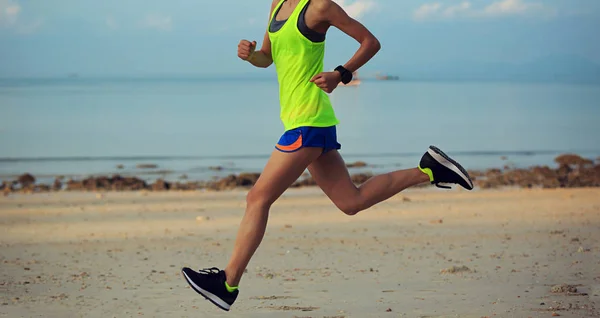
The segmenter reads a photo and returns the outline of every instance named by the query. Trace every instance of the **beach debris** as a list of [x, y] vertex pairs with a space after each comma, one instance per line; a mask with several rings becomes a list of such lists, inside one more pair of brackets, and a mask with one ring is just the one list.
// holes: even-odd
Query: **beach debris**
[[259, 300], [272, 300], [285, 299], [289, 299], [296, 298], [298, 297], [288, 296], [278, 296], [272, 295], [274, 296], [252, 296], [248, 299]]
[[483, 188], [494, 188], [502, 186], [517, 186], [527, 188], [537, 187], [548, 188], [571, 187], [596, 187], [600, 186], [600, 164], [594, 165], [592, 160], [571, 154], [564, 154], [555, 158], [555, 162], [560, 166], [555, 170], [547, 166], [536, 166], [526, 169], [510, 169], [504, 172], [499, 169], [489, 169], [484, 173], [482, 180], [476, 180], [478, 185]]
[[298, 187], [316, 186], [316, 182], [312, 177], [308, 176], [301, 180], [295, 182], [291, 187], [297, 188]]
[[[261, 173], [249, 173], [233, 174], [220, 178], [215, 176], [214, 180], [179, 182], [170, 182], [160, 179], [153, 182], [135, 177], [124, 177], [119, 175], [107, 176], [93, 176], [80, 180], [56, 181], [50, 185], [36, 184], [36, 178], [27, 172], [13, 181], [3, 182], [0, 190], [6, 195], [12, 192], [22, 192], [27, 193], [57, 191], [96, 191], [100, 190], [113, 191], [129, 191], [152, 190], [156, 191], [179, 190], [185, 191], [202, 190], [224, 191], [242, 187], [247, 188], [254, 185]], [[483, 171], [470, 170], [469, 173], [476, 186], [484, 189], [508, 186], [526, 188], [565, 188], [588, 187], [600, 187], [600, 162], [595, 164], [592, 160], [572, 154], [564, 154], [554, 158], [559, 168], [551, 168], [547, 166], [535, 166], [527, 168], [490, 169]], [[316, 182], [308, 173], [295, 182], [291, 187], [298, 187], [315, 186]], [[351, 174], [351, 181], [359, 186], [371, 178], [374, 174], [368, 173]], [[143, 163], [136, 166], [141, 169], [152, 169], [159, 167], [155, 164]], [[354, 167], [363, 166], [364, 162], [356, 162], [348, 164]], [[429, 187], [430, 183], [422, 183], [417, 187]], [[402, 197], [403, 201], [410, 202], [410, 198]], [[188, 179], [183, 174], [179, 179]], [[218, 171], [223, 167], [212, 167]]]
[[577, 253], [580, 253], [592, 251], [588, 248], [584, 248], [583, 246], [581, 246], [577, 249]]
[[30, 187], [30, 186], [34, 185], [36, 180], [34, 176], [28, 173], [26, 173], [21, 175], [20, 175], [17, 180], [18, 182], [21, 186], [21, 188], [25, 189]]
[[385, 311], [388, 312], [392, 312], [392, 310], [393, 309], [389, 308]]
[[561, 315], [556, 312], [554, 312], [553, 311], [552, 316], [559, 316]]
[[232, 174], [226, 177], [216, 181], [207, 184], [207, 188], [215, 190], [222, 190], [233, 189], [237, 187], [248, 187], [254, 185], [260, 176], [260, 173], [242, 173], [237, 176]]
[[165, 191], [170, 189], [171, 188], [171, 184], [162, 179], [158, 179], [153, 185], [152, 183], [152, 190], [155, 191]]
[[262, 308], [285, 311], [313, 311], [318, 309], [321, 307], [307, 306], [267, 306]]
[[348, 163], [345, 165], [349, 168], [355, 168], [366, 167], [367, 165], [367, 163], [362, 161], [357, 161], [352, 163]]
[[577, 288], [573, 285], [563, 284], [559, 284], [561, 285], [555, 285], [551, 287], [550, 291], [553, 293], [575, 293], [577, 292]]
[[123, 177], [119, 175], [115, 175], [111, 177], [102, 176], [98, 177], [89, 177], [80, 181], [68, 180], [66, 191], [88, 191], [109, 190], [114, 191], [137, 190], [147, 189], [147, 185], [145, 181], [134, 177]]
[[210, 220], [210, 217], [206, 216], [197, 216], [196, 219], [197, 222], [202, 222]]
[[443, 269], [439, 272], [442, 274], [456, 274], [466, 272], [470, 273], [475, 271], [473, 270], [472, 270], [466, 266], [462, 265], [463, 266], [454, 266], [454, 265], [448, 268], [444, 269]]
[[154, 169], [158, 168], [158, 165], [156, 164], [149, 164], [146, 163], [142, 164], [138, 164], [137, 163], [136, 168], [141, 169]]
[[433, 224], [442, 224], [443, 222], [443, 220], [441, 219], [436, 219], [434, 220], [430, 220], [430, 223]]
[[594, 162], [593, 160], [587, 159], [575, 154], [571, 154], [567, 153], [568, 154], [562, 154], [556, 157], [554, 161], [560, 165], [573, 166], [581, 166], [593, 164]]
[[63, 186], [61, 179], [60, 179], [57, 177], [54, 181], [52, 186], [52, 190], [57, 191], [58, 191], [62, 190]]
[[372, 174], [368, 173], [363, 173], [361, 174], [356, 174], [351, 176], [351, 178], [352, 182], [356, 184], [360, 184], [364, 183], [373, 176]]
[[50, 295], [50, 298], [53, 299], [60, 299], [62, 300], [68, 298], [68, 295], [64, 293], [62, 293], [58, 295]]

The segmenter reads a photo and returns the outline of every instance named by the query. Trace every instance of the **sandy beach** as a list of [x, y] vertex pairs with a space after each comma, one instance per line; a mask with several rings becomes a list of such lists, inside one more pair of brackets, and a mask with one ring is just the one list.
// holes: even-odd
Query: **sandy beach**
[[[197, 268], [226, 265], [245, 203], [245, 190], [217, 192], [110, 192], [106, 193], [64, 192], [33, 194], [15, 194], [0, 198], [1, 296], [0, 317], [405, 317], [598, 317], [600, 313], [600, 189], [499, 189], [474, 191], [426, 189], [408, 190], [354, 217], [345, 216], [334, 207], [318, 188], [289, 189], [273, 208], [266, 236], [241, 283], [240, 296], [230, 312], [221, 311], [188, 287], [180, 272], [182, 265]], [[558, 287], [561, 283], [571, 285], [570, 291]]]

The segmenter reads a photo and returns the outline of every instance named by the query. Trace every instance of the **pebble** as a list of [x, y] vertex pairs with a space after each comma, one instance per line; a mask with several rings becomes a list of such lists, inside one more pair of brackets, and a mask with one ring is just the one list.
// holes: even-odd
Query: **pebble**
[[210, 219], [208, 216], [198, 216], [197, 218], [196, 216], [196, 221], [200, 222], [207, 221]]

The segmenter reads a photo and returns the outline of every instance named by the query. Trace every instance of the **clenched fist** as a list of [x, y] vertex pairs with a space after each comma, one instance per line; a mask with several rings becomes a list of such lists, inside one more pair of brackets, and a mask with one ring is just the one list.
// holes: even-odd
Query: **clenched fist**
[[245, 40], [241, 40], [239, 44], [238, 45], [238, 57], [243, 60], [247, 61], [251, 56], [254, 52], [256, 47], [256, 41], [252, 41], [252, 42]]
[[314, 76], [309, 82], [312, 82], [320, 88], [327, 93], [332, 93], [335, 88], [337, 87], [341, 80], [341, 74], [336, 71], [331, 72], [323, 72]]

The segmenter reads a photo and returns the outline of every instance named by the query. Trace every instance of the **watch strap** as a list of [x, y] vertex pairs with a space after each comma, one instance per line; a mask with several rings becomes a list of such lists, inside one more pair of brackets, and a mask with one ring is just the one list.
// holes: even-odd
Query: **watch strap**
[[347, 84], [351, 81], [353, 76], [352, 73], [341, 65], [340, 65], [335, 68], [335, 71], [338, 71], [341, 75], [341, 79], [342, 83]]

